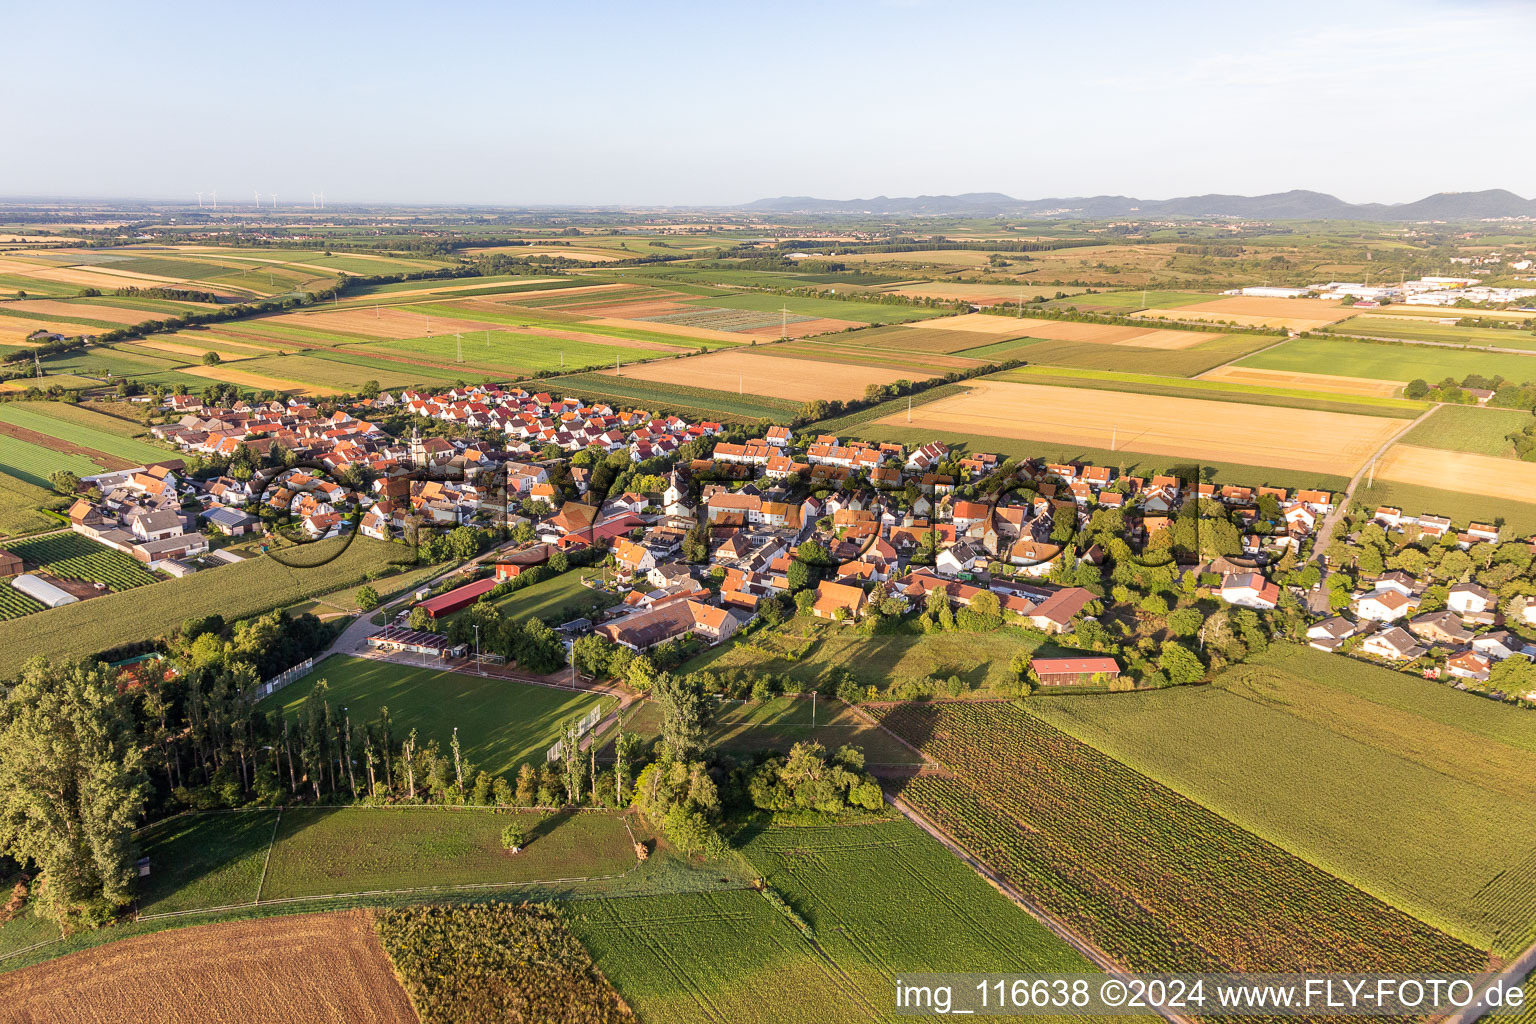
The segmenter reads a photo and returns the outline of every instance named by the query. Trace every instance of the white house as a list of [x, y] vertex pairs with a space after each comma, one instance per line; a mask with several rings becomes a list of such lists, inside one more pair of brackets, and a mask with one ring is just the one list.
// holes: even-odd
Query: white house
[[1416, 644], [1413, 637], [1405, 630], [1400, 627], [1393, 627], [1365, 639], [1359, 648], [1364, 652], [1391, 660], [1411, 660], [1424, 654], [1427, 649]]
[[1358, 630], [1357, 624], [1343, 616], [1334, 616], [1309, 626], [1306, 633], [1311, 647], [1330, 652], [1335, 651], [1345, 639], [1355, 634]]
[[1486, 589], [1475, 583], [1458, 583], [1450, 588], [1447, 599], [1447, 606], [1452, 610], [1464, 616], [1474, 615], [1484, 612], [1494, 601], [1494, 596]]
[[1382, 622], [1393, 622], [1409, 613], [1418, 604], [1397, 589], [1377, 589], [1359, 598], [1356, 604], [1356, 612], [1360, 617]]
[[1262, 610], [1270, 610], [1276, 607], [1279, 596], [1279, 587], [1255, 571], [1246, 573], [1232, 573], [1225, 576], [1219, 591], [1220, 597], [1228, 603], [1236, 606]]

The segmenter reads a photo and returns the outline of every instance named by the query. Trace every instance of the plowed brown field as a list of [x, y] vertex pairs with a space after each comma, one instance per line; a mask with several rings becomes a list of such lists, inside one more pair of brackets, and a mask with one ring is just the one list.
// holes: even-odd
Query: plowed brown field
[[357, 910], [341, 913], [304, 915], [198, 926], [131, 938], [0, 976], [0, 1016], [16, 1024], [121, 1024], [129, 1021], [162, 1024], [417, 1024], [417, 1017], [376, 936], [369, 912]]

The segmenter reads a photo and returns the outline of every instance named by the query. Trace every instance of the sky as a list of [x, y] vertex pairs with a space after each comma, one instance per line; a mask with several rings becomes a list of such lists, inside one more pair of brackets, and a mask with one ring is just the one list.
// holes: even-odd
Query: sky
[[1536, 196], [1536, 3], [1498, 0], [1289, 0], [1284, 4], [1013, 1], [586, 3], [333, 3], [222, 4], [6, 4], [5, 117], [0, 126], [0, 196], [74, 196], [191, 199], [198, 190], [249, 202], [257, 191], [286, 205], [323, 192], [332, 203], [727, 205], [780, 194], [841, 198], [994, 191], [1026, 199], [1117, 194], [1153, 199], [1212, 192], [1255, 194], [1308, 187], [1354, 202], [1408, 202], [1434, 192], [1502, 188]]

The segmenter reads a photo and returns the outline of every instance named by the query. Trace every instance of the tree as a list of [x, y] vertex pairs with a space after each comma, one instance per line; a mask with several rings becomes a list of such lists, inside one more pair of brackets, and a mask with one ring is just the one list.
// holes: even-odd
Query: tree
[[45, 880], [41, 898], [50, 915], [65, 927], [102, 925], [131, 902], [134, 892], [134, 849], [131, 830], [150, 793], [143, 757], [124, 698], [119, 695], [113, 671], [100, 664], [51, 666], [41, 658], [29, 661], [0, 711], [0, 852], [21, 861], [36, 862]]
[[1167, 641], [1162, 646], [1158, 661], [1158, 667], [1168, 674], [1170, 680], [1177, 684], [1183, 684], [1197, 682], [1205, 676], [1205, 670], [1199, 659], [1188, 647], [1173, 641]]
[[356, 593], [355, 598], [359, 608], [363, 611], [371, 611], [377, 608], [380, 602], [377, 592], [372, 586], [364, 585]]
[[800, 591], [795, 594], [794, 599], [798, 614], [807, 615], [812, 613], [816, 598], [815, 591], [806, 589]]
[[652, 694], [662, 708], [662, 723], [661, 738], [668, 758], [677, 761], [688, 760], [702, 751], [704, 730], [707, 725], [710, 711], [702, 685], [692, 677], [680, 677], [670, 673], [661, 673], [653, 683]]
[[1406, 398], [1417, 400], [1422, 400], [1429, 394], [1429, 386], [1425, 380], [1421, 378], [1417, 378], [1407, 384], [1404, 393]]
[[201, 360], [204, 365], [211, 366], [218, 365], [221, 361], [221, 357], [217, 351], [209, 350], [204, 353]]
[[1177, 637], [1187, 637], [1195, 635], [1199, 630], [1204, 618], [1199, 610], [1193, 607], [1176, 609], [1168, 613], [1167, 624], [1170, 632]]
[[77, 493], [81, 483], [80, 478], [73, 472], [66, 470], [60, 470], [49, 475], [49, 481], [56, 492], [62, 495], [71, 496]]
[[412, 629], [423, 631], [435, 631], [436, 627], [435, 621], [427, 610], [419, 604], [410, 611], [409, 624]]

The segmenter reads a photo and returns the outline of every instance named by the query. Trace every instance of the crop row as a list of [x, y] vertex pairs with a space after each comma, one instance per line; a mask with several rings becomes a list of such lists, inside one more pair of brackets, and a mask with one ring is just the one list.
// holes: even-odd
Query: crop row
[[103, 546], [73, 533], [59, 533], [12, 545], [10, 550], [28, 562], [40, 565], [57, 576], [104, 584], [112, 591], [123, 591], [157, 582], [157, 578], [136, 561], [118, 551]]
[[44, 606], [8, 584], [8, 581], [0, 584], [0, 620], [16, 618], [42, 610]]
[[1486, 964], [1486, 955], [1337, 879], [1093, 749], [1006, 704], [907, 704], [881, 710], [883, 724], [951, 770], [953, 778], [918, 776], [903, 791], [910, 802], [1021, 890], [1132, 970], [1252, 971], [1473, 971]]

